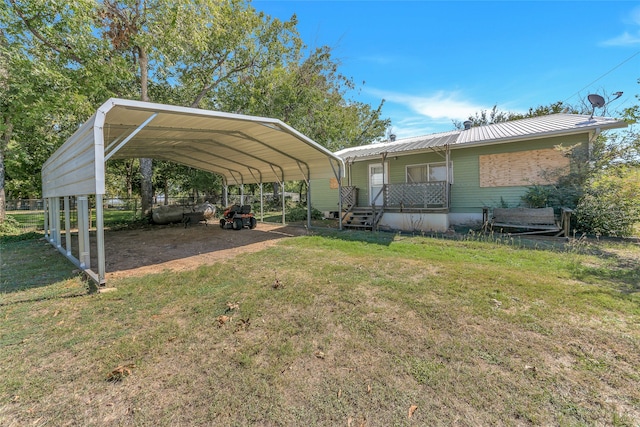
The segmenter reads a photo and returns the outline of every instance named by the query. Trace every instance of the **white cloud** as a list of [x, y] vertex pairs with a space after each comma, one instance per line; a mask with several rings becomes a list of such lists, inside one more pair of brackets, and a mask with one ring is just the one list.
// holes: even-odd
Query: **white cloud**
[[640, 26], [640, 7], [636, 7], [630, 12], [629, 17], [632, 23]]
[[622, 35], [616, 37], [602, 42], [601, 45], [606, 46], [625, 46], [640, 45], [640, 32], [634, 35], [629, 33], [625, 31]]
[[432, 122], [425, 121], [424, 116], [404, 116], [400, 119], [392, 122], [391, 132], [395, 134], [398, 139], [422, 135], [426, 135], [449, 130], [453, 130], [453, 123], [450, 121], [439, 125]]
[[443, 122], [452, 123], [453, 120], [463, 120], [476, 112], [492, 108], [474, 103], [461, 98], [459, 92], [451, 92], [439, 91], [431, 95], [423, 96], [419, 96], [394, 92], [388, 92], [375, 90], [375, 95], [383, 98], [389, 103], [401, 104], [420, 115], [439, 122]]
[[[601, 42], [600, 45], [607, 46], [627, 46], [640, 45], [640, 30], [633, 30], [632, 28], [631, 32], [625, 31], [619, 36]], [[629, 12], [629, 14], [623, 19], [623, 23], [627, 26], [634, 27], [640, 27], [640, 7], [636, 7]]]

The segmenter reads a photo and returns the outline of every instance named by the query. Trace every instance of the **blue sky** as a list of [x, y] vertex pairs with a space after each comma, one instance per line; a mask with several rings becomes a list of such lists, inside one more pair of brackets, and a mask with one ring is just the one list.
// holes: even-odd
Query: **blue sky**
[[609, 115], [615, 115], [617, 110], [640, 103], [636, 96], [640, 91], [640, 1], [447, 1], [303, 1], [253, 0], [252, 7], [283, 20], [297, 14], [300, 34], [310, 48], [329, 45], [341, 64], [340, 71], [358, 84], [359, 91], [349, 95], [353, 99], [376, 106], [385, 98], [383, 115], [392, 119], [392, 130], [399, 138], [451, 130], [453, 120], [461, 121], [478, 111], [496, 106], [501, 110], [524, 112], [533, 107], [559, 101], [577, 105], [590, 93], [624, 92], [623, 96], [609, 105]]

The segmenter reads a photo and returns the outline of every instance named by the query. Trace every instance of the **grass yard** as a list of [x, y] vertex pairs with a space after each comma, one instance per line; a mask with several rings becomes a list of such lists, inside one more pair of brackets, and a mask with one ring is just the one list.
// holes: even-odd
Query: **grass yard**
[[[637, 244], [572, 242], [563, 251], [522, 249], [503, 243], [326, 230], [317, 235], [284, 239], [275, 247], [183, 273], [164, 273], [109, 282], [117, 291], [83, 296], [83, 283], [69, 275], [70, 265], [57, 265], [60, 255], [42, 250], [43, 241], [7, 242], [2, 249], [2, 291], [0, 303], [0, 425], [162, 426], [197, 425], [242, 426], [366, 426], [591, 425], [640, 426], [640, 248]], [[32, 285], [15, 284], [34, 274], [47, 275]], [[41, 258], [37, 265], [13, 261], [33, 258]]]

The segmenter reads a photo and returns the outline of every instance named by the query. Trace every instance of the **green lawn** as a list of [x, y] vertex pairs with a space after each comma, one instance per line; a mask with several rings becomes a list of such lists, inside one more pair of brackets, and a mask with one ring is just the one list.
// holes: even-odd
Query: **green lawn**
[[38, 263], [2, 264], [3, 277], [19, 277], [35, 274], [39, 263], [49, 275], [36, 286], [12, 286], [5, 281], [0, 303], [0, 357], [4, 373], [0, 379], [0, 425], [89, 425], [352, 426], [603, 425], [636, 426], [640, 424], [640, 251], [638, 244], [572, 242], [561, 250], [520, 249], [509, 240], [499, 243], [471, 239], [449, 240], [379, 233], [324, 232], [318, 235], [286, 239], [275, 247], [193, 271], [114, 280], [115, 292], [76, 296], [83, 293], [83, 283], [69, 275], [70, 265], [57, 265], [55, 251], [40, 252], [40, 240], [27, 250], [24, 242], [4, 243], [2, 254], [25, 251], [19, 258], [45, 257]]

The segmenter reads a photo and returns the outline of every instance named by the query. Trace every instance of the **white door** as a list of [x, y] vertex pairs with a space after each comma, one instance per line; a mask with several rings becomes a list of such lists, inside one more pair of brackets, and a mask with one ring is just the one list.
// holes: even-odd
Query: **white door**
[[370, 205], [376, 205], [378, 206], [383, 205], [383, 198], [382, 189], [384, 184], [388, 184], [389, 180], [388, 173], [388, 163], [384, 163], [384, 170], [382, 163], [369, 165], [369, 201]]

